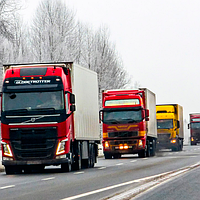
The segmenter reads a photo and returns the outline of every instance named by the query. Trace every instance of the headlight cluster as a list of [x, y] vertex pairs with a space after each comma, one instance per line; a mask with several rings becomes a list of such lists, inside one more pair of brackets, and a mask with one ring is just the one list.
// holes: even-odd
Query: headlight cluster
[[5, 142], [1, 142], [1, 143], [3, 147], [2, 151], [3, 149], [3, 155], [11, 157], [13, 157], [12, 151], [11, 150], [10, 145]]
[[66, 140], [59, 141], [57, 148], [56, 155], [59, 155], [65, 153], [65, 142], [69, 140], [68, 139], [64, 139]]

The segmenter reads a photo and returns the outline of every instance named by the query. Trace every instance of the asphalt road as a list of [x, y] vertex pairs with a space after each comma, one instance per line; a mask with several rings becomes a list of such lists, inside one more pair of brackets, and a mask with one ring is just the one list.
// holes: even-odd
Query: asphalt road
[[[18, 199], [22, 200], [29, 199], [29, 200], [36, 199], [41, 200], [46, 199], [51, 200], [64, 199], [62, 200], [77, 199], [86, 200], [103, 199], [111, 197], [114, 195], [121, 194], [126, 190], [130, 190], [139, 186], [142, 185], [141, 178], [148, 178], [148, 177], [178, 169], [183, 167], [197, 163], [200, 159], [200, 146], [184, 146], [183, 152], [176, 152], [166, 151], [158, 152], [155, 157], [153, 157], [142, 159], [132, 155], [118, 159], [105, 160], [104, 158], [99, 158], [97, 163], [93, 169], [85, 169], [68, 173], [61, 173], [60, 169], [55, 167], [53, 168], [47, 167], [43, 173], [20, 174], [12, 175], [6, 175], [4, 171], [0, 173], [0, 199]], [[160, 190], [161, 193], [159, 198], [163, 197], [162, 194], [162, 190]], [[140, 198], [144, 198], [146, 194], [145, 192], [144, 197], [140, 196]], [[161, 187], [165, 187], [164, 183]], [[187, 174], [183, 175], [187, 177]], [[186, 184], [187, 186], [187, 179]]]
[[134, 198], [131, 199], [134, 200], [161, 200], [159, 199], [166, 200], [171, 200], [175, 199], [179, 200], [199, 200], [200, 198], [200, 188], [199, 184], [200, 178], [200, 167], [198, 167], [198, 168], [191, 171], [164, 184], [160, 185], [159, 185], [153, 189], [141, 194]]

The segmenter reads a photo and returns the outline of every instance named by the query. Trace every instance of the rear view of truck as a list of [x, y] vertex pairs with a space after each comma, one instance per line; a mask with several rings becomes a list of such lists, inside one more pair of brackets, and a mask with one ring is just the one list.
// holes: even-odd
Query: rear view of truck
[[190, 123], [188, 124], [188, 128], [190, 128], [190, 135], [191, 145], [198, 145], [196, 144], [200, 143], [200, 113], [192, 113], [194, 114], [190, 114]]
[[183, 107], [177, 104], [164, 104], [162, 105], [156, 105], [156, 109], [157, 127], [158, 134], [157, 145], [157, 149], [171, 149], [174, 151], [181, 151], [183, 147], [184, 134], [183, 131]]
[[106, 90], [102, 92], [102, 106], [103, 108], [100, 112], [100, 118], [102, 122], [103, 134], [103, 148], [105, 159], [116, 158], [120, 158], [124, 154], [138, 154], [139, 157], [153, 156], [155, 155], [156, 141], [157, 137], [156, 118], [156, 103], [155, 94], [146, 88], [144, 88], [137, 90]]

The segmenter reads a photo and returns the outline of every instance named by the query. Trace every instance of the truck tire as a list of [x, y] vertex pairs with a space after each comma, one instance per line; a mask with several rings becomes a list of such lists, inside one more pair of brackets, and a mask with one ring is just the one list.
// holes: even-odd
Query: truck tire
[[150, 156], [155, 156], [156, 147], [156, 143], [154, 139], [152, 141], [150, 153]]
[[62, 164], [61, 165], [61, 171], [64, 172], [70, 172], [71, 170], [71, 163], [64, 163]]
[[72, 169], [75, 170], [80, 170], [82, 168], [81, 159], [82, 161], [81, 150], [81, 144], [79, 141], [77, 144], [77, 148], [75, 152], [75, 159], [73, 164], [72, 165]]
[[138, 153], [138, 157], [141, 158], [145, 158], [146, 156], [146, 150], [145, 149], [143, 150]]
[[15, 172], [15, 166], [5, 166], [5, 169], [6, 175], [10, 175], [15, 174], [16, 170]]
[[146, 157], [150, 157], [150, 142], [151, 141], [147, 140], [146, 151]]
[[112, 156], [116, 159], [117, 159], [121, 158], [121, 154], [115, 154]]
[[93, 144], [89, 144], [89, 168], [93, 168], [95, 163], [95, 149]]
[[108, 153], [104, 153], [105, 160], [106, 159], [112, 159], [112, 154]]

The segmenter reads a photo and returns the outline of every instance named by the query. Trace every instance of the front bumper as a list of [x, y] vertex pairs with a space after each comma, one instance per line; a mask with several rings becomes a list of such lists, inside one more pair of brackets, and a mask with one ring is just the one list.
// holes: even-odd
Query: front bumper
[[67, 158], [60, 158], [62, 159], [58, 159], [42, 160], [32, 160], [24, 161], [8, 160], [2, 160], [2, 165], [6, 166], [10, 165], [25, 166], [41, 165], [47, 166], [50, 165], [59, 165], [64, 163], [68, 163], [71, 161]]

